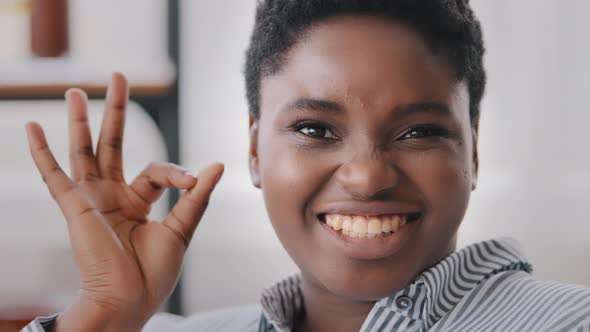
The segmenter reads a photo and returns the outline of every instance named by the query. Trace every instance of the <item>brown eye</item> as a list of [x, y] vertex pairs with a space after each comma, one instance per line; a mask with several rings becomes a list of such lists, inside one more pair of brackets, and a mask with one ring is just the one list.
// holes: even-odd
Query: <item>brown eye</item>
[[448, 132], [446, 129], [436, 126], [423, 126], [417, 127], [411, 129], [404, 134], [400, 139], [414, 139], [432, 137], [443, 136], [448, 136]]
[[330, 132], [326, 128], [314, 127], [305, 127], [300, 129], [300, 132], [308, 136], [320, 138], [329, 138]]
[[315, 123], [301, 123], [294, 128], [299, 132], [304, 135], [312, 138], [323, 139], [337, 139], [337, 137], [333, 134], [331, 130], [324, 125]]

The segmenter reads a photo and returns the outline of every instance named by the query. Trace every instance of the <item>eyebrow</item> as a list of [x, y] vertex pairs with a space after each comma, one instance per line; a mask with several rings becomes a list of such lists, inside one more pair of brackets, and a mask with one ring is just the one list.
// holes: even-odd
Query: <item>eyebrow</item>
[[333, 112], [339, 112], [343, 111], [343, 107], [339, 104], [335, 102], [326, 100], [322, 100], [307, 98], [300, 98], [288, 104], [284, 109], [286, 111], [310, 111]]
[[435, 113], [443, 115], [451, 115], [452, 113], [448, 106], [446, 104], [438, 102], [422, 102], [420, 103], [415, 103], [400, 105], [395, 108], [395, 115], [401, 117], [402, 117], [417, 113]]
[[[308, 111], [331, 112], [329, 113], [338, 112], [342, 112], [345, 108], [337, 102], [308, 98], [300, 98], [288, 104], [284, 109], [284, 111]], [[418, 113], [436, 113], [444, 115], [451, 115], [452, 113], [448, 106], [446, 104], [438, 102], [420, 102], [418, 103], [403, 104], [395, 107], [394, 112], [395, 116], [399, 117], [403, 117]]]

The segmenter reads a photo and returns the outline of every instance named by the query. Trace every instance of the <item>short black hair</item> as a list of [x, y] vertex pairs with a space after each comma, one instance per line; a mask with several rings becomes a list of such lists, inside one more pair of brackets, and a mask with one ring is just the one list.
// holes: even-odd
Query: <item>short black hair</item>
[[485, 90], [486, 76], [483, 64], [484, 46], [480, 24], [469, 5], [469, 0], [259, 0], [256, 12], [255, 25], [252, 33], [249, 47], [246, 53], [245, 74], [246, 91], [250, 114], [258, 119], [261, 79], [276, 73], [282, 68], [286, 54], [304, 35], [308, 29], [326, 19], [338, 16], [351, 15], [377, 16], [396, 20], [406, 24], [415, 29], [423, 36], [435, 54], [444, 54], [455, 71], [458, 81], [465, 81], [468, 86], [470, 101], [470, 115], [472, 124], [477, 124], [480, 112], [480, 104]]

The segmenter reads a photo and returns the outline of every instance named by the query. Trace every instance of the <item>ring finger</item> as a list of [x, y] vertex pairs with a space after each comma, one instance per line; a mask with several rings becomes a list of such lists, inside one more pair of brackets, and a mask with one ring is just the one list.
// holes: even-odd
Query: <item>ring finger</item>
[[92, 141], [88, 122], [87, 107], [87, 95], [82, 91], [78, 89], [71, 89], [66, 92], [66, 99], [68, 106], [69, 132], [70, 150], [69, 157], [70, 155], [71, 176], [74, 181], [89, 181], [98, 177], [98, 172], [96, 160], [93, 152]]

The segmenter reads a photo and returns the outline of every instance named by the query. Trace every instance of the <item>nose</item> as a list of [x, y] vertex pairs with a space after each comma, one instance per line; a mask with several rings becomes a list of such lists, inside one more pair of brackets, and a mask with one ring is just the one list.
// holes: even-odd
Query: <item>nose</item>
[[398, 184], [399, 178], [398, 171], [378, 154], [363, 153], [355, 156], [348, 162], [340, 166], [336, 174], [336, 180], [344, 190], [345, 190], [354, 198], [360, 200], [365, 200], [376, 199], [382, 196], [390, 194]]

